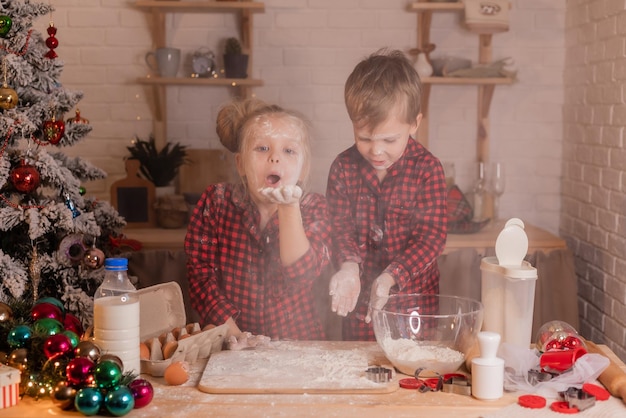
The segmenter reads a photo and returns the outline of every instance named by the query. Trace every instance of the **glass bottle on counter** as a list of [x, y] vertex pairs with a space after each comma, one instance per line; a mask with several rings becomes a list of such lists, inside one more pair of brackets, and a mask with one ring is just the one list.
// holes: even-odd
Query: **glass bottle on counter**
[[474, 197], [473, 214], [473, 221], [481, 221], [484, 217], [484, 208], [486, 189], [486, 184], [484, 168], [484, 163], [479, 161], [479, 169], [478, 178], [474, 185], [473, 190]]
[[124, 367], [123, 373], [132, 372], [136, 374], [140, 374], [140, 314], [139, 299], [136, 289], [130, 281], [127, 274], [128, 260], [124, 258], [106, 258], [105, 263], [105, 274], [103, 282], [94, 295], [94, 342], [98, 345], [102, 352], [118, 356], [122, 360]]

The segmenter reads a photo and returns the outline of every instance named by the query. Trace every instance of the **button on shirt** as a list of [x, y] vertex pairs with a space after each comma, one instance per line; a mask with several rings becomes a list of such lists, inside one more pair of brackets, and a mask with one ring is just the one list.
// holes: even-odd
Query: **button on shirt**
[[446, 228], [446, 191], [445, 176], [440, 161], [415, 140], [410, 139], [402, 157], [390, 167], [383, 181], [379, 181], [375, 169], [360, 155], [355, 145], [341, 153], [331, 165], [326, 194], [331, 215], [334, 243], [333, 252], [337, 267], [346, 261], [361, 263], [361, 291], [356, 310], [344, 320], [344, 339], [373, 340], [374, 336], [371, 324], [365, 324], [363, 320], [367, 312], [372, 282], [383, 272], [389, 273], [397, 283], [391, 292], [412, 293], [430, 293], [435, 294], [439, 292], [439, 271], [435, 259], [443, 252], [447, 235]]
[[301, 202], [302, 221], [311, 247], [300, 259], [288, 266], [283, 266], [280, 259], [278, 235], [278, 218], [275, 213], [263, 231], [259, 230], [260, 215], [241, 185], [222, 184], [210, 185], [200, 199], [191, 217], [185, 241], [191, 304], [206, 324], [223, 324], [230, 316], [235, 319], [240, 329], [258, 335], [265, 335], [275, 339], [324, 339], [325, 337], [314, 299], [313, 284], [323, 274], [330, 263], [330, 227], [325, 197], [319, 194], [311, 193], [305, 195]]

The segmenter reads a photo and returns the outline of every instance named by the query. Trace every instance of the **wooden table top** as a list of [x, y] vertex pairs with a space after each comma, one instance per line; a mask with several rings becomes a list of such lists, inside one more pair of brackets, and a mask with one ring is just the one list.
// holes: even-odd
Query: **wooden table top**
[[[142, 242], [144, 249], [158, 249], [179, 250], [183, 249], [186, 229], [141, 228], [134, 228], [123, 231], [127, 237]], [[497, 236], [502, 229], [505, 221], [491, 222], [477, 233], [469, 234], [449, 234], [444, 253], [449, 253], [459, 249], [474, 248], [483, 253], [494, 247]], [[545, 230], [526, 223], [525, 228], [529, 242], [529, 254], [539, 250], [547, 251], [566, 248], [565, 240]]]
[[[131, 418], [174, 417], [197, 417], [213, 416], [239, 418], [262, 417], [345, 417], [374, 418], [391, 416], [413, 418], [417, 416], [446, 417], [482, 417], [516, 405], [519, 394], [507, 393], [497, 401], [480, 401], [470, 396], [440, 392], [421, 393], [416, 390], [400, 388], [393, 392], [382, 394], [216, 394], [201, 392], [196, 386], [202, 375], [207, 360], [194, 363], [190, 380], [182, 386], [167, 386], [163, 379], [142, 375], [153, 384], [155, 394], [151, 403], [145, 407], [131, 411], [126, 417]], [[83, 417], [78, 411], [62, 411], [47, 399], [37, 401], [31, 398], [23, 398], [16, 406], [0, 411], [0, 417], [40, 418], [48, 416], [67, 417]], [[357, 342], [326, 341], [315, 343], [324, 345], [329, 349], [348, 349], [365, 346], [369, 350], [380, 350], [375, 342]], [[612, 397], [607, 403], [612, 403], [613, 408], [617, 408], [617, 414], [603, 416], [626, 416], [626, 407], [621, 400]], [[624, 364], [605, 346], [600, 346], [603, 351], [625, 371]], [[396, 373], [394, 380], [407, 377]], [[537, 416], [530, 410], [528, 417]]]

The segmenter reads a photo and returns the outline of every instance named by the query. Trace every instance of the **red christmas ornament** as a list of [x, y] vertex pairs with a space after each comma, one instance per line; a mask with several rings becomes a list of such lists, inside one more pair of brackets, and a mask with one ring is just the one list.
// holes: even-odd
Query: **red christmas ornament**
[[83, 336], [83, 328], [80, 320], [74, 315], [70, 313], [66, 313], [65, 316], [63, 323], [64, 327], [66, 330], [70, 330], [74, 332], [79, 336]]
[[54, 26], [53, 22], [50, 22], [50, 26], [46, 29], [49, 36], [46, 40], [46, 46], [50, 49], [45, 55], [46, 58], [53, 59], [59, 57], [54, 50], [58, 47], [59, 43], [56, 37], [57, 30]]
[[136, 409], [141, 408], [149, 404], [152, 400], [154, 395], [154, 391], [153, 387], [150, 382], [141, 378], [139, 378], [132, 381], [128, 386], [133, 396], [135, 402], [134, 407]]
[[94, 383], [94, 377], [95, 363], [90, 358], [84, 357], [76, 357], [69, 362], [66, 368], [66, 377], [69, 384], [73, 386], [89, 385]]
[[30, 193], [37, 189], [40, 183], [40, 176], [38, 170], [34, 166], [27, 164], [23, 159], [18, 166], [11, 170], [10, 175], [10, 181], [17, 190], [23, 193]]
[[575, 336], [568, 336], [563, 342], [563, 348], [566, 349], [574, 349], [580, 347], [584, 347], [583, 343], [580, 339]]
[[45, 121], [43, 127], [44, 139], [54, 145], [58, 144], [63, 136], [65, 129], [65, 123], [61, 120], [56, 120], [54, 116], [52, 116], [52, 119], [48, 121]]
[[63, 334], [56, 334], [47, 338], [44, 344], [43, 349], [44, 353], [48, 359], [55, 357], [59, 355], [65, 355], [71, 352], [73, 349], [71, 341], [67, 335]]
[[35, 321], [44, 318], [51, 318], [56, 320], [62, 323], [64, 319], [63, 313], [59, 307], [51, 303], [44, 303], [46, 302], [34, 305], [31, 311], [31, 318]]

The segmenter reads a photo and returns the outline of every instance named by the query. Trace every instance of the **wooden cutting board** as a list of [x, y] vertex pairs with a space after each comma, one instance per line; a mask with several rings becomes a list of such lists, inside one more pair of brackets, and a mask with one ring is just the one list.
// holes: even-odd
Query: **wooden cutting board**
[[382, 353], [375, 344], [369, 343], [341, 342], [337, 341], [329, 342], [282, 341], [272, 342], [267, 346], [237, 351], [227, 350], [211, 354], [198, 385], [199, 390], [209, 393], [270, 393], [277, 394], [282, 393], [389, 393], [398, 389], [398, 382], [393, 371], [394, 377], [390, 382], [377, 383], [368, 379], [366, 373], [367, 368], [374, 365], [384, 365], [393, 370]]

